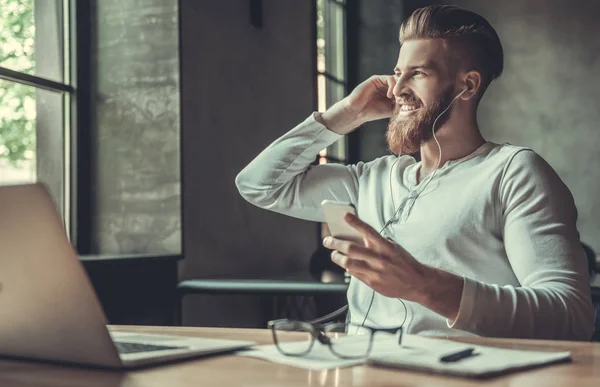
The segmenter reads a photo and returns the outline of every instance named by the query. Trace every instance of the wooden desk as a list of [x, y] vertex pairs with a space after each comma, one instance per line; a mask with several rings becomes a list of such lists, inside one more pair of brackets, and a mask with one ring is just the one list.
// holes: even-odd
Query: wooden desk
[[[573, 363], [562, 364], [482, 381], [428, 375], [420, 373], [361, 366], [350, 368], [322, 371], [309, 371], [271, 363], [261, 360], [230, 355], [224, 355], [122, 373], [6, 360], [0, 361], [0, 386], [22, 387], [37, 386], [51, 387], [58, 386], [83, 386], [126, 387], [163, 386], [167, 387], [188, 386], [198, 387], [223, 386], [388, 386], [396, 385], [409, 386], [506, 386], [517, 387], [548, 386], [575, 387], [600, 385], [600, 344], [588, 343], [527, 340], [475, 339], [464, 339], [460, 341], [510, 348], [544, 350], [572, 350]], [[271, 343], [270, 332], [266, 330], [180, 327], [129, 327], [116, 328], [129, 331], [250, 340], [263, 344]]]

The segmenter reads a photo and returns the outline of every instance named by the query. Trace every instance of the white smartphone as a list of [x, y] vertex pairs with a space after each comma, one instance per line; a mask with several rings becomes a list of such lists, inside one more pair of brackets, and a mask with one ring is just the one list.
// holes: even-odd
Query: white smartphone
[[343, 219], [347, 212], [356, 215], [356, 208], [350, 203], [344, 203], [327, 200], [324, 200], [321, 204], [324, 214], [324, 216], [330, 232], [333, 237], [358, 243], [363, 244], [363, 236], [357, 230], [352, 227]]

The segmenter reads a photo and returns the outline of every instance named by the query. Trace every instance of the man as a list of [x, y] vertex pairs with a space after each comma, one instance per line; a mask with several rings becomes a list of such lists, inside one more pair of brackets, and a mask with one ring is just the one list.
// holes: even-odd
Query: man
[[[352, 274], [348, 295], [351, 323], [392, 328], [402, 324], [408, 333], [586, 340], [592, 335], [593, 315], [586, 264], [576, 225], [577, 213], [571, 193], [550, 166], [530, 149], [488, 142], [481, 136], [476, 117], [477, 107], [487, 87], [503, 70], [503, 50], [496, 32], [481, 15], [451, 6], [433, 6], [417, 10], [400, 26], [400, 52], [393, 76], [374, 76], [360, 85], [347, 97], [322, 114], [316, 113], [261, 152], [235, 179], [242, 197], [262, 208], [300, 218], [320, 222], [324, 220], [320, 204], [325, 199], [355, 204], [359, 217], [346, 214], [346, 221], [364, 235], [364, 245], [327, 237], [323, 244], [333, 250], [331, 259]], [[318, 152], [367, 121], [390, 118], [387, 139], [392, 155], [356, 165], [311, 165]], [[421, 162], [409, 155], [420, 150]]]

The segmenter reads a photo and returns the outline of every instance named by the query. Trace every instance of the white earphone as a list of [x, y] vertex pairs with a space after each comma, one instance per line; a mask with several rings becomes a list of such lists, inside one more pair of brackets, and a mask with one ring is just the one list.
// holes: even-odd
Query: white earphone
[[438, 146], [439, 152], [438, 162], [434, 171], [430, 176], [430, 178], [427, 183], [431, 180], [437, 171], [439, 169], [442, 157], [442, 151], [441, 146], [436, 136], [435, 131], [435, 126], [438, 120], [452, 105], [458, 98], [468, 90], [468, 86], [465, 86], [459, 94], [457, 94], [449, 104], [446, 109], [443, 110], [438, 116], [435, 120], [432, 126], [432, 134], [435, 141]]

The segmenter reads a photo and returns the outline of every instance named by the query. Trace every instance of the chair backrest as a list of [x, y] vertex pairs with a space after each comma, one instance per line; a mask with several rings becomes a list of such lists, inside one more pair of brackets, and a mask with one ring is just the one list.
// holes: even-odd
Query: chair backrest
[[[590, 275], [590, 282], [594, 280], [594, 278], [597, 273], [596, 254], [594, 250], [588, 245], [582, 242], [581, 243], [583, 248], [587, 259], [588, 267], [588, 271]], [[600, 300], [596, 299], [598, 298], [593, 295], [592, 300], [595, 312], [595, 316], [594, 320], [595, 324], [595, 330], [591, 338], [591, 341], [600, 342]]]
[[596, 273], [597, 273], [596, 254], [595, 252], [590, 246], [583, 242], [580, 242], [584, 250], [586, 256], [588, 267], [588, 271], [590, 275], [590, 281], [592, 281]]

